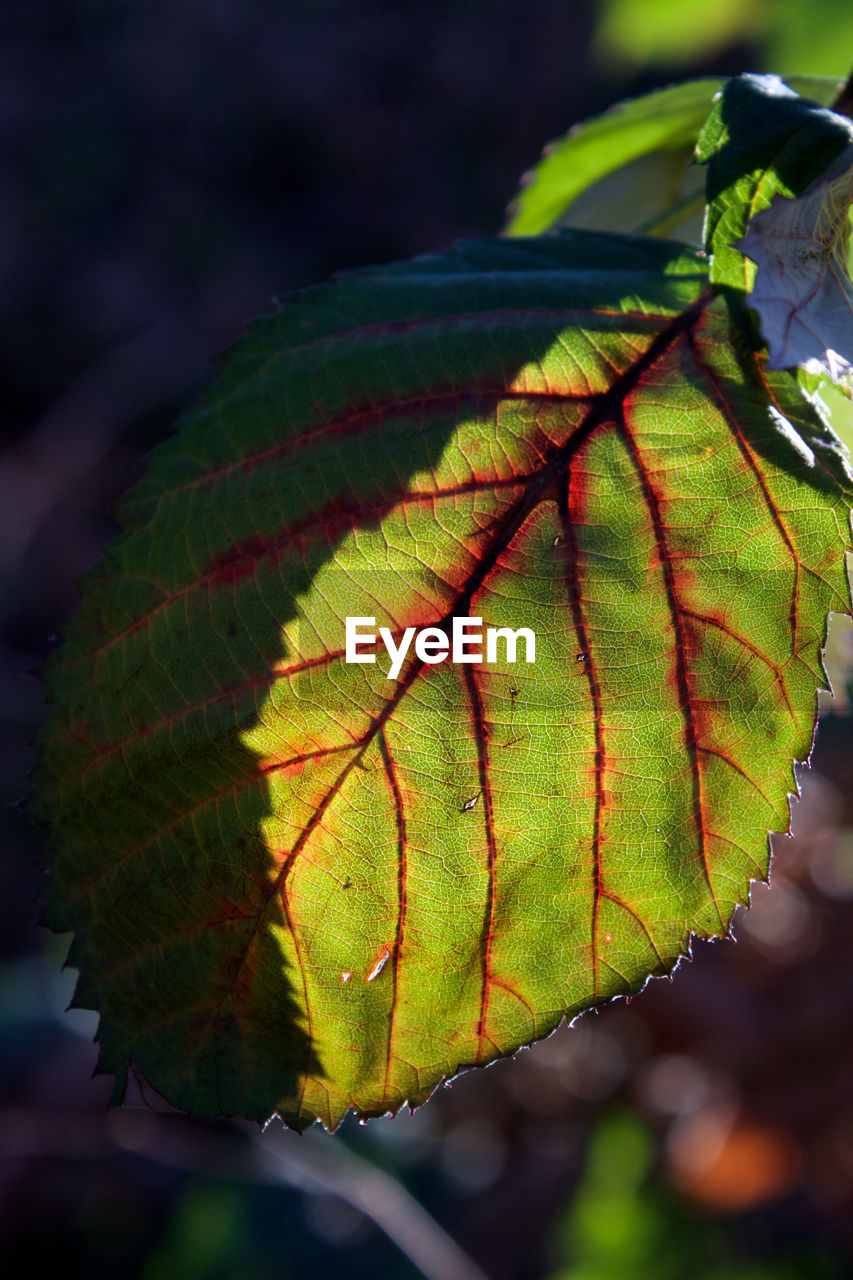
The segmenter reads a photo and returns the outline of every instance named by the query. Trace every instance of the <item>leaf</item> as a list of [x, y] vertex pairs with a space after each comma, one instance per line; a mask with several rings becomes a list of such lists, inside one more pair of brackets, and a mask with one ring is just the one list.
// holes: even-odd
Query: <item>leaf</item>
[[[509, 235], [539, 234], [562, 222], [568, 225], [632, 231], [677, 204], [685, 193], [681, 189], [682, 175], [691, 158], [695, 141], [722, 81], [718, 79], [699, 79], [668, 87], [616, 105], [604, 113], [574, 127], [567, 135], [547, 148], [543, 160], [525, 179], [512, 208], [506, 230]], [[587, 203], [578, 210], [579, 221], [573, 221], [576, 200], [586, 191]], [[595, 199], [594, 185], [609, 177], [610, 181]], [[618, 200], [616, 217], [613, 212], [614, 200]]]
[[835, 383], [853, 368], [853, 285], [848, 270], [849, 213], [853, 195], [853, 145], [842, 151], [824, 175], [811, 184], [801, 196], [792, 199], [777, 195], [768, 207], [750, 221], [746, 236], [736, 245], [758, 268], [749, 303], [759, 313], [763, 336], [769, 351], [768, 368], [802, 368], [814, 374], [827, 373]]
[[708, 212], [706, 222], [706, 248], [711, 258], [709, 275], [712, 283], [748, 293], [754, 285], [754, 267], [735, 246], [745, 236], [750, 220], [769, 206], [776, 195], [796, 197], [824, 173], [853, 139], [853, 124], [829, 110], [800, 97], [777, 77], [744, 75], [728, 82], [711, 112], [697, 144], [697, 160], [708, 165]]
[[[703, 170], [692, 165], [695, 144], [724, 80], [698, 79], [662, 89], [619, 104], [600, 115], [575, 126], [561, 139], [547, 147], [543, 159], [524, 179], [511, 208], [506, 235], [536, 235], [561, 226], [670, 236], [676, 231], [681, 238], [700, 242], [705, 178]], [[839, 89], [836, 77], [797, 76], [786, 79], [793, 90], [821, 103], [830, 103]]]
[[[828, 72], [834, 75], [845, 65], [846, 51], [853, 47], [853, 12], [845, 7], [839, 7], [836, 0], [812, 0], [805, 6], [798, 0], [780, 0], [774, 7], [774, 21], [768, 30], [763, 49], [765, 64], [782, 69], [807, 66], [816, 71]], [[801, 90], [806, 95], [821, 101], [816, 94]]]
[[697, 61], [704, 61], [732, 44], [749, 42], [762, 34], [767, 23], [760, 7], [746, 7], [738, 0], [707, 0], [701, 5], [687, 7], [676, 0], [599, 0], [599, 18], [594, 39], [594, 48], [599, 60], [610, 70], [613, 66], [635, 68], [653, 66], [682, 66]]
[[[47, 674], [56, 710], [45, 736], [37, 812], [55, 824], [45, 919], [55, 930], [76, 930], [69, 961], [81, 969], [76, 1003], [101, 1010], [101, 1069], [114, 1073], [120, 1100], [130, 1063], [174, 1105], [205, 1115], [281, 1116], [296, 1128], [415, 1105], [460, 1068], [508, 1055], [578, 1013], [671, 969], [693, 935], [725, 932], [733, 907], [768, 869], [768, 831], [787, 828], [791, 762], [810, 753], [827, 611], [848, 609], [849, 478], [842, 455], [788, 373], [768, 373], [739, 340], [725, 300], [710, 297], [700, 255], [660, 242], [575, 232], [558, 237], [469, 244], [452, 253], [346, 277], [286, 300], [280, 314], [258, 322], [227, 360], [219, 383], [159, 450], [120, 511], [127, 530], [84, 584], [82, 606]], [[383, 650], [374, 664], [345, 663], [346, 617], [373, 617], [392, 632], [468, 617], [536, 633], [536, 663], [510, 662], [503, 646], [484, 664], [425, 663], [410, 654], [394, 682]]]

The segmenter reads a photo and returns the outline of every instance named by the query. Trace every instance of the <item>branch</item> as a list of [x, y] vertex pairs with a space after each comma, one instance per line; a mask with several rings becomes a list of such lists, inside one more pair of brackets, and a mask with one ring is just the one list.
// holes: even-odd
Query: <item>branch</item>
[[8, 1108], [0, 1112], [0, 1158], [58, 1156], [76, 1159], [107, 1159], [116, 1147], [183, 1171], [249, 1183], [289, 1186], [307, 1193], [323, 1192], [337, 1196], [370, 1219], [403, 1253], [426, 1280], [489, 1280], [485, 1275], [399, 1181], [344, 1146], [339, 1139], [312, 1132], [302, 1136], [270, 1126], [259, 1136], [252, 1125], [235, 1123], [214, 1128], [191, 1124], [181, 1115], [168, 1115], [127, 1108], [110, 1113], [105, 1125], [87, 1114], [60, 1112], [43, 1116], [23, 1109]]

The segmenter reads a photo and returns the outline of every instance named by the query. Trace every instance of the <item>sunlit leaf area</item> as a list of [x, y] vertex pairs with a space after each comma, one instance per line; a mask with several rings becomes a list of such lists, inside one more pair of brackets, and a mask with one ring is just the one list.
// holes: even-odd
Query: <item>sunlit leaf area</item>
[[[0, 250], [4, 409], [0, 459], [0, 797], [0, 1272], [13, 1278], [61, 1268], [97, 1280], [338, 1280], [836, 1280], [853, 1271], [853, 719], [853, 628], [844, 614], [849, 485], [825, 424], [853, 448], [844, 266], [848, 124], [828, 113], [853, 65], [853, 17], [836, 0], [709, 0], [697, 11], [663, 0], [385, 5], [377, 0], [237, 0], [163, 7], [45, 1], [3, 18]], [[279, 702], [263, 673], [327, 661], [375, 574], [382, 616], [438, 622], [469, 597], [512, 626], [516, 583], [562, 582], [561, 614], [541, 588], [541, 654], [557, 674], [405, 668], [395, 693], [375, 667], [303, 679], [288, 730], [298, 762], [329, 769], [327, 851], [347, 890], [375, 862], [366, 912], [320, 892], [324, 855], [313, 849], [270, 936], [304, 987], [269, 999], [263, 982], [230, 1022], [209, 983], [186, 1019], [187, 993], [238, 917], [251, 855], [214, 851], [203, 877], [181, 859], [209, 837], [196, 809], [210, 802], [220, 838], [235, 825], [220, 797], [241, 771], [280, 769]], [[335, 518], [358, 509], [329, 565], [298, 551], [311, 576], [292, 627], [246, 589], [241, 565], [299, 523], [323, 493]], [[319, 446], [293, 461], [261, 406], [244, 441], [245, 370]], [[147, 791], [147, 760], [170, 771], [191, 838], [160, 857], [168, 796]], [[232, 699], [231, 660], [260, 714], [237, 717], [222, 775], [211, 707]], [[482, 864], [463, 901], [449, 854], [456, 832], [481, 832]], [[325, 414], [388, 402], [395, 414], [333, 436], [345, 442], [324, 453]], [[226, 477], [205, 508], [169, 501], [198, 484], [196, 463]], [[248, 922], [247, 973], [272, 972], [267, 934]], [[642, 628], [612, 628], [613, 573]], [[187, 689], [202, 709], [198, 737], [176, 728]], [[496, 893], [495, 859], [516, 857], [512, 895]], [[469, 403], [470, 413], [427, 420], [429, 398]], [[264, 853], [285, 847], [280, 824], [258, 814]], [[121, 526], [130, 529], [83, 591], [77, 588]], [[216, 583], [209, 614], [191, 611], [195, 583]], [[167, 626], [142, 637], [168, 581]], [[293, 299], [213, 364], [285, 292]], [[610, 254], [607, 232], [654, 237]], [[810, 768], [788, 764], [808, 754], [814, 705], [821, 714]], [[676, 668], [647, 677], [675, 636]], [[44, 744], [37, 804], [27, 779]], [[331, 737], [313, 696], [350, 738]], [[43, 671], [58, 709], [48, 733]], [[425, 545], [441, 573], [417, 577]], [[442, 831], [441, 866], [421, 831]], [[266, 447], [250, 481], [231, 476]], [[520, 908], [543, 901], [541, 931]], [[773, 272], [793, 291], [781, 310]], [[671, 539], [690, 572], [672, 570]], [[650, 914], [628, 911], [635, 890]]]

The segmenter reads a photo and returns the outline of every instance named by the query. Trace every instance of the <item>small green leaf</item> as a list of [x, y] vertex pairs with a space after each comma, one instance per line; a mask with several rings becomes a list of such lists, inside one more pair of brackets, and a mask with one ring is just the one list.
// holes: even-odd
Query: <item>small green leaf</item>
[[[540, 234], [560, 226], [680, 237], [700, 244], [705, 177], [702, 170], [693, 165], [694, 147], [716, 93], [725, 82], [718, 79], [700, 79], [669, 87], [619, 104], [599, 116], [583, 122], [547, 148], [543, 159], [526, 177], [511, 207], [506, 235]], [[789, 86], [819, 103], [829, 103], [838, 91], [838, 81], [831, 77], [788, 77]]]
[[[559, 224], [630, 232], [675, 206], [687, 192], [683, 185], [697, 135], [723, 82], [718, 79], [700, 79], [669, 87], [614, 106], [604, 113], [574, 127], [567, 135], [547, 148], [543, 160], [527, 176], [513, 206], [506, 230], [509, 235], [540, 234]], [[596, 192], [589, 190], [609, 177], [610, 181]], [[577, 201], [581, 193], [588, 193], [586, 205]]]
[[[121, 1097], [130, 1063], [173, 1104], [200, 1113], [336, 1125], [349, 1108], [371, 1116], [422, 1102], [444, 1077], [513, 1052], [573, 1016], [671, 969], [694, 933], [719, 934], [768, 862], [768, 831], [786, 829], [793, 760], [810, 754], [828, 611], [848, 609], [849, 476], [840, 451], [788, 372], [768, 373], [739, 340], [725, 300], [711, 297], [701, 255], [662, 242], [573, 232], [563, 236], [473, 244], [444, 255], [350, 276], [286, 300], [280, 314], [258, 322], [226, 361], [221, 380], [155, 455], [121, 510], [126, 530], [84, 585], [83, 604], [47, 674], [56, 711], [45, 735], [37, 812], [54, 824], [46, 921], [75, 934], [69, 961], [81, 969], [76, 1002], [101, 1010], [101, 1062]], [[534, 631], [535, 662], [513, 661], [505, 647], [480, 664], [428, 663], [410, 652], [395, 680], [382, 651], [374, 664], [346, 662], [346, 618], [373, 617], [398, 640], [407, 627], [449, 629], [472, 615], [488, 626]]]
[[749, 293], [753, 285], [756, 268], [735, 245], [745, 236], [750, 219], [769, 206], [775, 195], [796, 197], [827, 170], [842, 150], [853, 142], [853, 126], [850, 121], [799, 96], [777, 77], [745, 75], [728, 82], [714, 105], [697, 144], [696, 159], [708, 167], [708, 210], [706, 222], [706, 249], [710, 256], [710, 278], [713, 283]]

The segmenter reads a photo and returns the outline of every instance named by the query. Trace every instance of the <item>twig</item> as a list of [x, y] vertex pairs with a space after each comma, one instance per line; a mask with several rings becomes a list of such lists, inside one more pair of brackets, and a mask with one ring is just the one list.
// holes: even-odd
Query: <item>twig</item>
[[183, 1116], [129, 1109], [110, 1112], [105, 1125], [96, 1117], [85, 1113], [47, 1112], [42, 1114], [11, 1108], [0, 1113], [0, 1157], [36, 1158], [107, 1159], [116, 1146], [170, 1167], [202, 1175], [258, 1184], [286, 1185], [309, 1193], [325, 1192], [343, 1200], [369, 1219], [399, 1248], [426, 1280], [488, 1280], [488, 1278], [398, 1180], [348, 1149], [339, 1139], [311, 1131], [303, 1136], [270, 1127], [260, 1136], [249, 1126], [235, 1124], [213, 1128], [190, 1125]]
[[371, 1163], [357, 1156], [337, 1139], [326, 1140], [317, 1132], [300, 1137], [288, 1131], [267, 1132], [255, 1142], [256, 1159], [281, 1180], [304, 1188], [307, 1182], [313, 1181], [324, 1190], [341, 1198], [372, 1220], [398, 1247], [427, 1280], [487, 1280], [486, 1276], [467, 1256], [401, 1183]]

